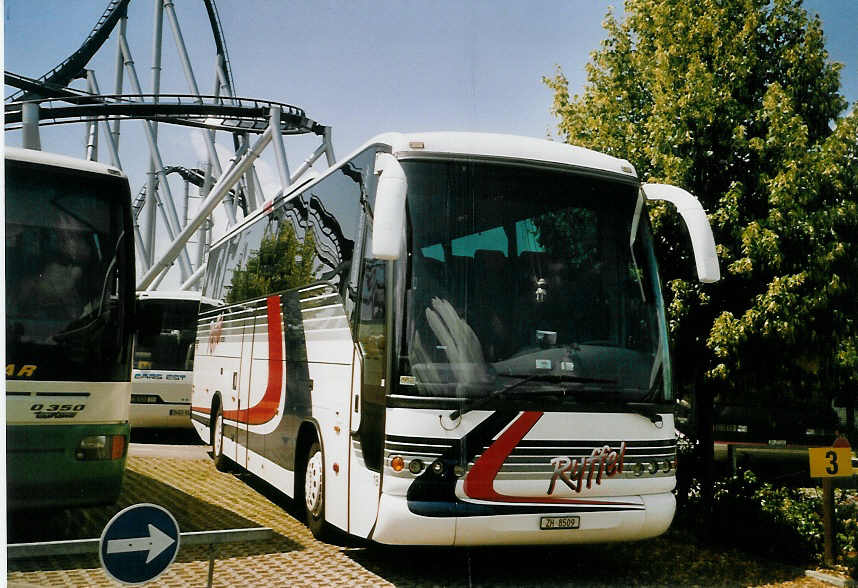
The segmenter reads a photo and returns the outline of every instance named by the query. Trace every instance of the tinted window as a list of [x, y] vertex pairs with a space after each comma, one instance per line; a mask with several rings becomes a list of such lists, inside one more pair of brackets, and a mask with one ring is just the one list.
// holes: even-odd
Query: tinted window
[[[135, 336], [134, 359], [134, 369], [189, 371], [193, 370], [193, 344], [196, 338], [198, 310], [200, 306], [198, 302], [193, 300], [159, 300], [145, 299], [138, 302], [136, 317], [137, 326]], [[202, 310], [208, 310], [213, 308], [205, 304]]]
[[414, 376], [399, 392], [404, 395], [479, 396], [513, 385], [522, 393], [558, 386], [585, 388], [587, 393], [602, 398], [636, 399], [670, 395], [663, 310], [647, 217], [636, 184], [550, 168], [455, 161], [411, 161], [402, 162], [408, 179], [410, 275], [405, 334], [400, 353], [402, 374]]
[[317, 280], [322, 280], [342, 286], [347, 280], [351, 267], [360, 224], [362, 201], [366, 199], [374, 186], [375, 179], [372, 173], [375, 150], [368, 150], [359, 155], [328, 177], [305, 192], [305, 198], [308, 204], [308, 214], [314, 241], [313, 277]]
[[133, 299], [134, 264], [131, 251], [128, 183], [124, 179], [16, 162], [6, 160], [6, 299], [7, 377], [17, 378], [23, 365], [36, 366], [30, 373], [21, 374], [24, 379], [110, 381], [128, 380], [130, 376], [130, 334], [129, 313]]
[[203, 290], [205, 295], [232, 303], [304, 286], [317, 281], [324, 281], [337, 285], [344, 294], [361, 225], [362, 202], [367, 200], [375, 184], [372, 168], [375, 150], [367, 150], [315, 185], [301, 193], [275, 204], [271, 211], [210, 253], [208, 277]]

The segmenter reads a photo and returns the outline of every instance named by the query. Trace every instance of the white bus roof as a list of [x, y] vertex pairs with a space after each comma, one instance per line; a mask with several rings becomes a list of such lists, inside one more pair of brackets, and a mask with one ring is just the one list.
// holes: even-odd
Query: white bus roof
[[[566, 165], [582, 169], [597, 170], [637, 179], [636, 171], [628, 161], [585, 148], [547, 140], [515, 135], [450, 131], [409, 133], [390, 132], [375, 136], [344, 158], [337, 161], [321, 174], [310, 177], [304, 175], [287, 188], [282, 196], [287, 199], [310, 184], [326, 178], [352, 158], [373, 145], [386, 145], [390, 147], [394, 155], [402, 159], [439, 156], [507, 159], [511, 161], [531, 161], [538, 163]], [[265, 212], [265, 207], [260, 207], [214, 242], [212, 247], [230, 238]]]
[[138, 300], [184, 300], [199, 301], [214, 306], [222, 306], [222, 302], [208, 297], [202, 296], [200, 292], [196, 291], [186, 291], [182, 290], [176, 291], [162, 291], [156, 290], [154, 291], [138, 291], [137, 296]]
[[35, 150], [6, 146], [4, 155], [7, 160], [11, 160], [65, 168], [115, 176], [124, 177], [125, 175], [122, 171], [115, 167], [98, 162], [75, 158], [59, 154]]
[[488, 157], [551, 163], [606, 171], [626, 176], [637, 177], [634, 168], [628, 161], [585, 148], [537, 138], [500, 134], [461, 132], [424, 132], [422, 133], [388, 133], [380, 135], [371, 140], [367, 144], [389, 144], [397, 158], [405, 158], [430, 154], [437, 155]]

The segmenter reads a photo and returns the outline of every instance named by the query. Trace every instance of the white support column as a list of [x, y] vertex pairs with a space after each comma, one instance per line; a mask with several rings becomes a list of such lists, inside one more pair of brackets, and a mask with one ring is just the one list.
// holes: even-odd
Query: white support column
[[40, 108], [38, 103], [30, 102], [24, 102], [22, 105], [22, 147], [29, 149], [41, 150], [39, 123], [40, 117], [39, 110]]
[[282, 193], [286, 193], [288, 187], [291, 183], [288, 162], [286, 156], [285, 147], [282, 140], [281, 121], [281, 108], [278, 106], [270, 106], [270, 115], [269, 128], [274, 129], [272, 140], [278, 172], [281, 184]]
[[270, 125], [256, 142], [231, 168], [221, 175], [211, 192], [202, 204], [196, 216], [185, 227], [172, 243], [165, 254], [148, 270], [138, 283], [137, 288], [141, 290], [147, 289], [164, 268], [168, 267], [184, 249], [187, 242], [192, 235], [207, 218], [259, 156], [271, 140], [272, 136]]
[[[180, 228], [174, 202], [158, 147], [156, 138], [149, 121], [143, 120], [143, 127], [149, 148], [150, 156], [154, 158], [159, 179], [165, 195], [166, 207], [160, 207], [170, 239], [173, 241]], [[129, 72], [129, 80], [132, 84], [132, 91], [137, 94], [142, 94], [141, 88], [129, 47], [125, 38], [121, 36], [120, 41], [125, 57], [126, 66]], [[182, 252], [179, 256], [179, 266], [184, 281], [193, 271], [187, 252]], [[157, 190], [151, 193], [147, 192], [147, 198], [151, 195], [155, 196], [160, 205], [162, 200], [157, 198]]]
[[[121, 95], [123, 91], [123, 85], [125, 62], [125, 56], [122, 47], [122, 40], [125, 36], [127, 25], [127, 15], [124, 15], [120, 18], [117, 36], [117, 46], [116, 67], [114, 83], [114, 94]], [[113, 129], [112, 131], [113, 141], [118, 153], [120, 142], [120, 120], [118, 117], [113, 123]], [[118, 159], [116, 164], [118, 165]]]
[[332, 137], [332, 127], [326, 126], [324, 131], [323, 144], [325, 147], [325, 152], [327, 160], [329, 166], [333, 166], [336, 162], [333, 148]]
[[[108, 121], [104, 119], [101, 119], [102, 127], [106, 136], [111, 158], [112, 165], [122, 170], [122, 168], [117, 145]], [[88, 84], [91, 84], [91, 90], [96, 94], [101, 94], [94, 70], [87, 70], [87, 76]]]
[[295, 181], [309, 169], [322, 155], [327, 153], [327, 147], [323, 142], [304, 162], [290, 179], [290, 184]]
[[207, 263], [201, 263], [197, 270], [178, 288], [181, 290], [191, 290], [203, 275], [207, 267]]
[[135, 251], [137, 258], [138, 262], [143, 263], [147, 258], [147, 251], [144, 243], [142, 237], [138, 222], [135, 218], [134, 225]]
[[[197, 267], [199, 267], [204, 261], [208, 252], [208, 247], [210, 232], [214, 224], [213, 220], [210, 216], [205, 222], [201, 224], [198, 234], [198, 241], [196, 255]], [[202, 202], [204, 202], [214, 184], [211, 172], [211, 162], [206, 162], [206, 167], [204, 170], [205, 175], [203, 185], [199, 190], [199, 194]]]
[[[175, 11], [173, 0], [163, 0], [163, 6], [172, 30], [176, 46], [191, 93], [197, 97], [197, 103], [203, 103], [187, 50]], [[206, 146], [213, 165], [215, 175], [220, 176], [222, 172], [222, 167], [217, 153], [213, 131], [204, 130], [203, 134], [206, 140]], [[228, 199], [226, 209], [230, 224], [236, 224], [235, 203]]]
[[[90, 161], [98, 161], [98, 117], [95, 117], [87, 123], [88, 134], [87, 139], [87, 146], [86, 159]], [[94, 74], [93, 70], [86, 69], [87, 91], [93, 94], [98, 93], [93, 82]]]
[[254, 183], [257, 190], [257, 201], [255, 207], [261, 206], [266, 200], [264, 191], [256, 169], [255, 164], [251, 169], [251, 173], [253, 177]]
[[[157, 238], [158, 193], [159, 187], [156, 159], [150, 155], [147, 176], [147, 198], [143, 208], [142, 215], [143, 232], [148, 254], [143, 268], [148, 268], [154, 262]], [[163, 9], [162, 0], [153, 0], [153, 27], [150, 78], [150, 84], [153, 102], [157, 103], [159, 99], [162, 64], [163, 26]], [[157, 145], [158, 131], [158, 123], [153, 121], [150, 124]]]

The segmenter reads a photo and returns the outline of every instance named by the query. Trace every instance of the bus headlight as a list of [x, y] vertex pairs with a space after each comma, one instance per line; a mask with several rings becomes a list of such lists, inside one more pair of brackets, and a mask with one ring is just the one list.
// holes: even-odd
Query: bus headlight
[[126, 447], [126, 439], [124, 435], [98, 435], [83, 438], [79, 443], [75, 451], [75, 458], [82, 461], [109, 460], [114, 460], [119, 459], [124, 456]]

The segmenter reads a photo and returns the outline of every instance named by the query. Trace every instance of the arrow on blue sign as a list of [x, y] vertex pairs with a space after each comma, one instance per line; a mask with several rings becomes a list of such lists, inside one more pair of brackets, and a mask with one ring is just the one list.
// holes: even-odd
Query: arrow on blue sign
[[112, 518], [103, 530], [100, 541], [99, 554], [103, 568], [110, 577], [124, 584], [140, 584], [152, 580], [166, 570], [174, 561], [180, 545], [180, 532], [175, 518], [163, 507], [152, 504], [137, 504], [124, 509]]
[[149, 550], [149, 552], [145, 563], [149, 563], [166, 549], [176, 542], [174, 539], [163, 532], [152, 524], [148, 524], [149, 537], [145, 537], [109, 540], [107, 543], [107, 554], [123, 553]]

